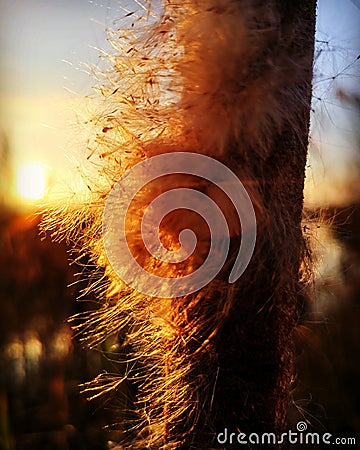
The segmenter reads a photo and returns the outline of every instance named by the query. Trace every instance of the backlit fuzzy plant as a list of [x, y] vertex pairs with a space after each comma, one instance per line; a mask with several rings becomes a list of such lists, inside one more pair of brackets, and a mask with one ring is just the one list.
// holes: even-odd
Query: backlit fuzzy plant
[[[293, 332], [297, 317], [297, 295], [306, 276], [302, 263], [306, 251], [301, 229], [302, 197], [310, 108], [315, 8], [314, 1], [204, 0], [178, 2], [166, 0], [156, 2], [134, 2], [134, 8], [124, 10], [124, 16], [109, 33], [113, 51], [105, 55], [112, 67], [99, 76], [98, 91], [101, 101], [97, 116], [92, 120], [94, 133], [89, 145], [86, 165], [88, 193], [81, 206], [68, 205], [48, 211], [42, 225], [57, 239], [67, 238], [82, 255], [86, 255], [94, 271], [89, 289], [95, 292], [101, 304], [97, 310], [76, 317], [76, 328], [84, 344], [95, 347], [115, 335], [119, 341], [125, 369], [116, 374], [103, 373], [85, 386], [90, 398], [115, 389], [125, 383], [134, 386], [135, 400], [126, 400], [129, 421], [117, 424], [125, 436], [119, 448], [145, 449], [217, 448], [216, 434], [227, 428], [239, 432], [280, 432], [286, 428], [286, 411], [293, 374]], [[154, 196], [177, 186], [191, 186], [210, 196], [221, 205], [228, 222], [231, 243], [230, 254], [220, 274], [209, 284], [197, 292], [177, 298], [153, 298], [129, 288], [111, 267], [103, 243], [102, 222], [105, 203], [113, 186], [134, 164], [156, 155], [178, 151], [203, 154], [217, 159], [233, 170], [246, 189], [253, 203], [257, 221], [257, 242], [251, 263], [236, 284], [227, 281], [243, 232], [233, 207], [220, 191], [207, 181], [175, 175], [145, 189], [129, 211], [127, 240], [144, 268], [168, 277], [181, 277], [200, 266], [208, 250], [210, 240], [209, 231], [200, 217], [191, 213], [175, 213], [163, 220], [160, 237], [168, 248], [177, 248], [179, 231], [185, 228], [194, 230], [198, 239], [197, 248], [185, 264], [158, 265], [145, 251], [141, 239], [140, 222], [145, 209]]]

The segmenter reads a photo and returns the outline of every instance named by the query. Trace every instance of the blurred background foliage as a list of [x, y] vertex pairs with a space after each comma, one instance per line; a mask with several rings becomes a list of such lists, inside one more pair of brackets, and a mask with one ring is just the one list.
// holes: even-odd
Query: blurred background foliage
[[83, 304], [75, 301], [82, 284], [68, 288], [74, 281], [74, 266], [69, 266], [67, 248], [63, 245], [51, 243], [50, 239], [40, 240], [37, 226], [39, 218], [31, 218], [3, 210], [0, 214], [0, 285], [1, 289], [0, 320], [1, 331], [0, 342], [0, 449], [49, 449], [53, 450], [78, 449], [105, 449], [107, 440], [102, 427], [113, 421], [106, 408], [97, 413], [99, 402], [87, 403], [86, 396], [80, 394], [79, 384], [94, 377], [109, 365], [99, 352], [82, 349], [73, 337], [67, 318], [80, 311]]

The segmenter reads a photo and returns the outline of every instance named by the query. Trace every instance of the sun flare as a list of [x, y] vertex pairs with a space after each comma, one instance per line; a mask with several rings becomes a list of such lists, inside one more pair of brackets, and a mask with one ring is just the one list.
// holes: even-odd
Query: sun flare
[[47, 178], [46, 169], [42, 163], [36, 162], [29, 162], [20, 166], [17, 173], [17, 192], [23, 199], [36, 201], [41, 199], [45, 196], [47, 188]]

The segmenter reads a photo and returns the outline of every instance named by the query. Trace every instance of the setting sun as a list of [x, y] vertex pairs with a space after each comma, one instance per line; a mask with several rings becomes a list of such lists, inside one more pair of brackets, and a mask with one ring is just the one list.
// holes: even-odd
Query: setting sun
[[47, 183], [46, 170], [42, 164], [38, 162], [30, 162], [26, 163], [19, 167], [17, 175], [17, 190], [19, 195], [23, 198], [29, 200], [38, 200], [42, 199], [45, 195], [47, 187]]

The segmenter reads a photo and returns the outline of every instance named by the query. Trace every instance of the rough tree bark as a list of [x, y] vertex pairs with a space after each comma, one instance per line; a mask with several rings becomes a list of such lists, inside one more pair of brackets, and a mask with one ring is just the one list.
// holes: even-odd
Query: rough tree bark
[[[117, 381], [112, 374], [100, 376], [87, 389], [96, 393], [128, 382], [136, 396], [132, 401], [124, 388], [124, 402], [129, 408], [130, 427], [120, 426], [125, 433], [125, 448], [180, 449], [207, 449], [225, 447], [217, 442], [216, 436], [226, 428], [231, 432], [282, 432], [286, 427], [286, 413], [293, 374], [293, 334], [297, 316], [297, 294], [300, 288], [300, 266], [305, 252], [301, 226], [304, 174], [308, 141], [315, 17], [315, 0], [195, 0], [182, 3], [165, 1], [158, 20], [145, 27], [134, 19], [128, 34], [123, 30], [113, 34], [112, 39], [116, 52], [111, 58], [115, 67], [100, 90], [104, 97], [104, 112], [95, 120], [98, 130], [88, 160], [102, 167], [102, 182], [92, 178], [88, 183], [93, 197], [77, 217], [81, 225], [79, 244], [91, 254], [96, 265], [105, 267], [107, 279], [102, 287], [103, 307], [86, 317], [84, 340], [94, 345], [102, 342], [110, 335], [118, 335], [120, 352], [129, 359]], [[235, 285], [228, 285], [227, 280], [243, 231], [229, 211], [231, 255], [218, 277], [198, 292], [173, 299], [154, 298], [136, 292], [124, 285], [109, 264], [102, 244], [101, 223], [104, 201], [113, 185], [128, 168], [147, 157], [178, 150], [205, 154], [221, 161], [236, 173], [252, 198], [257, 220], [257, 243], [250, 264]], [[198, 234], [200, 255], [208, 249], [209, 237], [202, 221], [182, 212], [163, 222], [162, 236], [165, 241], [177, 236], [189, 220]], [[53, 213], [56, 225], [55, 236], [69, 235], [73, 227], [73, 214]], [[226, 209], [231, 207], [206, 181], [197, 182], [197, 189], [218, 199]], [[138, 216], [131, 224], [127, 238], [137, 250], [139, 237]], [[192, 256], [187, 267], [181, 266], [178, 273], [198, 265], [200, 257]], [[149, 270], [157, 267], [140, 252], [142, 261]], [[160, 192], [168, 190], [171, 183], [163, 179]], [[134, 207], [135, 215], [141, 216], [141, 208]], [[126, 17], [137, 17], [131, 11]], [[193, 187], [193, 178], [186, 182]], [[176, 178], [175, 185], [184, 185]]]

